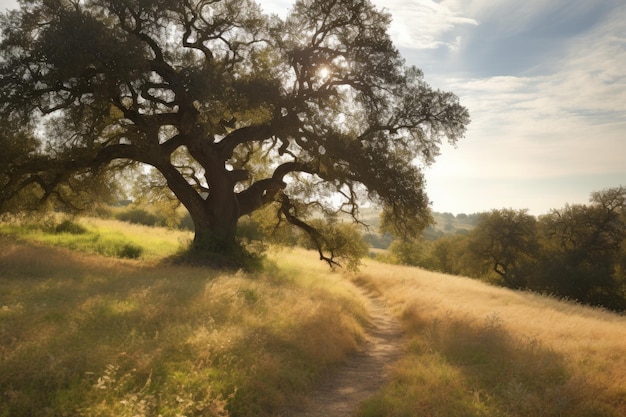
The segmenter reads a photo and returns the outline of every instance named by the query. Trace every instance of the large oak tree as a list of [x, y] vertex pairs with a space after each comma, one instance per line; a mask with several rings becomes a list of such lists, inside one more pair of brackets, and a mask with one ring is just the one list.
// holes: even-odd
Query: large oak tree
[[[19, 158], [0, 174], [2, 196], [14, 196], [26, 187], [37, 187], [42, 198], [56, 194], [64, 183], [79, 185], [106, 169], [119, 168], [124, 161], [144, 164], [159, 172], [170, 191], [188, 209], [195, 226], [194, 249], [200, 252], [230, 254], [236, 245], [235, 232], [240, 218], [272, 203], [282, 218], [308, 232], [321, 250], [324, 237], [306, 221], [304, 207], [333, 207], [357, 217], [363, 195], [383, 206], [387, 227], [399, 233], [413, 233], [430, 218], [421, 167], [434, 161], [443, 139], [453, 143], [463, 135], [470, 118], [454, 94], [433, 89], [424, 82], [421, 70], [406, 65], [387, 33], [390, 17], [366, 0], [298, 0], [284, 19], [263, 14], [259, 5], [249, 0], [22, 0], [20, 9], [8, 12], [1, 17], [0, 74], [0, 109], [2, 126], [14, 126], [1, 132], [8, 144], [27, 139]], [[319, 254], [332, 262], [332, 254]]]

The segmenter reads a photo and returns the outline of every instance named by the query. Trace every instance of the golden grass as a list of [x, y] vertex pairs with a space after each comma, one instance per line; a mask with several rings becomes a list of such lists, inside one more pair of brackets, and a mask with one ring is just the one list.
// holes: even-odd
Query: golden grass
[[[270, 251], [265, 271], [255, 274], [221, 272], [216, 270], [159, 264], [181, 237], [167, 230], [89, 219], [80, 221], [100, 234], [113, 234], [146, 247], [160, 241], [165, 245], [143, 260], [121, 260], [0, 238], [0, 417], [63, 415], [106, 416], [269, 416], [280, 407], [299, 402], [320, 374], [358, 348], [364, 336], [368, 302], [342, 273], [334, 273], [312, 253], [298, 249]], [[533, 294], [492, 287], [475, 280], [366, 261], [361, 271], [348, 277], [384, 297], [407, 329], [407, 348], [388, 386], [361, 407], [359, 417], [467, 416], [494, 417], [566, 416], [581, 417], [620, 417], [626, 415], [626, 317]]]
[[407, 356], [396, 370], [395, 379], [386, 390], [364, 407], [360, 415], [499, 416], [626, 416], [626, 316], [556, 300], [548, 297], [490, 286], [475, 280], [436, 273], [413, 268], [367, 262], [362, 272], [355, 279], [376, 289], [385, 297], [405, 324], [410, 341]]
[[268, 265], [264, 274], [224, 273], [204, 268], [183, 267], [110, 258], [0, 239], [0, 416], [82, 415], [87, 416], [226, 416], [268, 416], [276, 409], [299, 401], [320, 373], [356, 349], [363, 335], [363, 324], [366, 320], [365, 303], [356, 296], [350, 283], [300, 252], [282, 252], [276, 255], [291, 265], [298, 264], [303, 269], [302, 279], [294, 269]]

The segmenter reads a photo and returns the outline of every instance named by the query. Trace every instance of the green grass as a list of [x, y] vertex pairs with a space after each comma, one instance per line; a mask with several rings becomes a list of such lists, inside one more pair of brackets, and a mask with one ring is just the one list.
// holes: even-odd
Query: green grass
[[10, 223], [0, 224], [0, 235], [15, 237], [52, 246], [58, 246], [77, 251], [102, 255], [110, 257], [150, 260], [158, 260], [175, 254], [182, 248], [191, 241], [192, 235], [188, 232], [163, 228], [159, 228], [94, 218], [88, 218], [72, 220], [53, 218], [44, 224], [38, 223]]

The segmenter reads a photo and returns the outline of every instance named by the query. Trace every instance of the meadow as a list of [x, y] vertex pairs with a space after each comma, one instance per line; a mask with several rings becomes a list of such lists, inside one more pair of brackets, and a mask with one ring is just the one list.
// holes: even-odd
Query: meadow
[[[86, 219], [78, 221], [88, 232], [72, 233], [54, 228], [30, 231], [11, 225], [0, 226], [0, 416], [275, 416], [291, 405], [299, 404], [318, 379], [362, 346], [368, 326], [368, 301], [358, 286], [384, 299], [402, 324], [405, 332], [404, 353], [384, 388], [355, 411], [358, 417], [391, 416], [531, 416], [618, 417], [626, 415], [626, 320], [625, 316], [533, 294], [492, 287], [474, 280], [366, 260], [359, 273], [333, 272], [312, 253], [299, 249], [271, 249], [262, 271], [253, 273], [217, 271], [208, 268], [175, 265], [162, 261], [178, 251], [187, 236], [165, 229], [139, 227], [117, 222]], [[135, 259], [93, 249], [109, 238], [117, 248], [130, 244], [143, 248]], [[91, 244], [68, 243], [92, 235]]]

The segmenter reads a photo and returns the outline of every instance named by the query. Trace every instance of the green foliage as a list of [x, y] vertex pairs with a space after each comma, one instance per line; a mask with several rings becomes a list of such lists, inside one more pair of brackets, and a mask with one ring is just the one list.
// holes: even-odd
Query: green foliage
[[115, 214], [115, 218], [119, 220], [131, 223], [144, 225], [147, 226], [165, 226], [165, 219], [152, 213], [147, 210], [139, 208], [132, 208], [127, 210], [121, 211]]
[[55, 233], [66, 233], [78, 235], [87, 233], [89, 231], [85, 227], [73, 221], [69, 220], [65, 220], [55, 226]]
[[[335, 222], [324, 222], [320, 219], [311, 223], [321, 234], [321, 250], [326, 253], [330, 254], [331, 258], [341, 265], [352, 271], [357, 270], [363, 257], [367, 255], [368, 251], [368, 246], [364, 240], [360, 231], [357, 225], [351, 223]], [[303, 234], [301, 238], [300, 245], [309, 249], [318, 249], [317, 244], [311, 240], [310, 236]]]
[[434, 270], [450, 274], [476, 276], [477, 267], [474, 262], [469, 261], [468, 258], [471, 258], [471, 253], [469, 249], [469, 242], [467, 236], [463, 235], [457, 235], [453, 236], [444, 236], [431, 243], [430, 260]]
[[485, 272], [490, 270], [497, 274], [506, 286], [512, 288], [527, 288], [526, 279], [537, 251], [536, 219], [524, 210], [500, 209], [483, 214], [481, 220], [470, 236], [469, 248], [474, 253], [474, 259], [485, 266]]
[[125, 258], [136, 259], [140, 258], [143, 252], [143, 247], [130, 243], [126, 243], [120, 248], [116, 252], [116, 256], [121, 258]]
[[433, 265], [428, 258], [429, 244], [423, 240], [412, 239], [414, 240], [397, 240], [393, 241], [389, 248], [390, 255], [388, 260], [392, 263], [404, 265], [416, 266], [431, 269], [433, 269]]
[[591, 194], [591, 206], [581, 205], [566, 206], [563, 210], [554, 210], [548, 215], [541, 218], [542, 234], [544, 241], [544, 264], [548, 266], [539, 274], [538, 283], [545, 291], [551, 292], [586, 303], [606, 306], [615, 309], [626, 309], [626, 284], [619, 272], [623, 246], [626, 239], [626, 188], [620, 187]]
[[367, 233], [362, 237], [368, 244], [374, 248], [383, 249], [388, 249], [394, 239], [390, 235], [386, 234], [371, 233]]
[[367, 255], [369, 247], [362, 233], [361, 229], [357, 224], [329, 219], [314, 218], [307, 224], [317, 232], [315, 236], [317, 241], [303, 231], [290, 227], [284, 222], [277, 222], [281, 214], [276, 212], [278, 206], [269, 206], [239, 221], [238, 238], [250, 247], [257, 247], [261, 246], [261, 250], [270, 243], [286, 247], [298, 246], [316, 250], [321, 249], [323, 253], [328, 253], [337, 264], [344, 266], [349, 270], [357, 269], [362, 258]]

